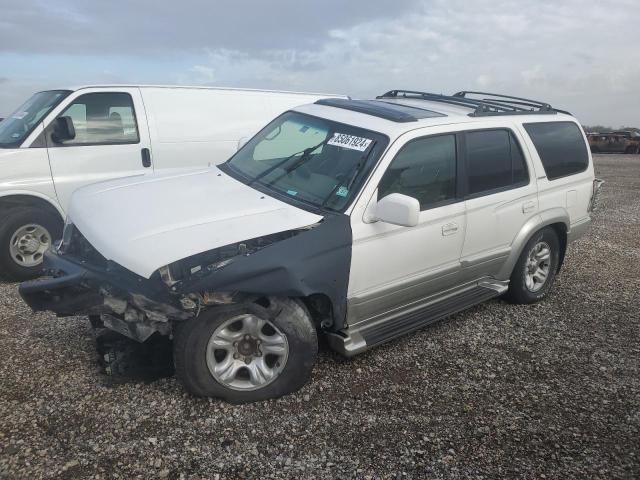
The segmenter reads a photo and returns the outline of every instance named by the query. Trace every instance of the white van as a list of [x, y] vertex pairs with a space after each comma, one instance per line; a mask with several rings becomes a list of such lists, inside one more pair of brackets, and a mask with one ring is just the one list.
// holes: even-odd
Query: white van
[[[274, 117], [295, 106], [311, 102], [330, 95], [226, 88], [148, 86], [84, 86], [71, 89], [44, 91], [35, 94], [0, 124], [0, 276], [11, 279], [25, 279], [38, 274], [44, 251], [62, 234], [63, 220], [71, 194], [80, 186], [115, 178], [147, 174], [158, 170], [191, 168], [219, 164], [232, 155], [244, 139], [248, 139]], [[144, 208], [142, 204], [130, 208]]]

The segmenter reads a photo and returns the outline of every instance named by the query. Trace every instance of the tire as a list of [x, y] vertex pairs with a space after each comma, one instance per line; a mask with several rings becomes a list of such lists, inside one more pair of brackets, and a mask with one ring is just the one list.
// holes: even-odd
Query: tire
[[[271, 297], [258, 302], [226, 307], [219, 307], [204, 311], [199, 316], [177, 325], [174, 341], [174, 363], [177, 377], [187, 391], [197, 396], [221, 398], [233, 404], [249, 403], [279, 397], [298, 390], [309, 380], [318, 352], [317, 333], [308, 312], [302, 303], [292, 299]], [[287, 353], [278, 357], [267, 352], [268, 343], [277, 337], [281, 341], [283, 336]], [[262, 327], [253, 335], [237, 334], [248, 331], [244, 322], [267, 322], [270, 328]], [[268, 376], [250, 372], [263, 371], [256, 365], [271, 362], [269, 369], [275, 375], [261, 385], [258, 380]], [[214, 375], [214, 371], [223, 370], [225, 365], [231, 365], [225, 371], [236, 371], [226, 383]], [[249, 357], [243, 357], [242, 346], [248, 346]], [[260, 340], [264, 342], [261, 347], [251, 343]], [[224, 342], [224, 350], [214, 347]], [[247, 343], [241, 342], [248, 337]]]
[[[550, 227], [546, 227], [535, 233], [525, 246], [515, 266], [511, 276], [509, 287], [506, 298], [513, 303], [520, 304], [529, 304], [538, 302], [542, 300], [546, 297], [553, 285], [558, 268], [560, 255], [560, 243], [556, 232]], [[527, 277], [532, 275], [530, 268], [533, 270], [534, 266], [530, 261], [530, 257], [539, 245], [546, 245], [549, 250], [549, 256], [547, 268], [548, 272], [544, 281], [536, 281], [532, 287], [531, 283], [527, 284]], [[536, 258], [543, 258], [541, 250]]]
[[[21, 281], [36, 277], [41, 273], [42, 254], [41, 249], [47, 248], [53, 245], [54, 241], [58, 240], [62, 234], [63, 223], [58, 215], [36, 207], [20, 207], [7, 212], [0, 222], [0, 276], [7, 280], [14, 281]], [[38, 246], [38, 252], [34, 254], [28, 259], [24, 257], [25, 263], [21, 264], [15, 257], [16, 240], [24, 239], [31, 225], [39, 228], [33, 230], [34, 233], [45, 232], [48, 242], [48, 247], [41, 241], [43, 237], [39, 235]], [[15, 235], [22, 230], [25, 235], [17, 236]]]

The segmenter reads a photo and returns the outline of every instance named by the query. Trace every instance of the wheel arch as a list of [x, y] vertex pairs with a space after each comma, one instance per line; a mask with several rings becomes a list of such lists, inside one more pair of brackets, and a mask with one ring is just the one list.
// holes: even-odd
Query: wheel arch
[[63, 222], [65, 216], [64, 212], [58, 203], [52, 199], [44, 195], [32, 192], [26, 193], [19, 192], [21, 193], [4, 193], [0, 194], [0, 213], [5, 213], [13, 208], [20, 207], [34, 207], [39, 208], [57, 215]]
[[564, 259], [567, 243], [567, 235], [570, 228], [570, 218], [568, 213], [565, 208], [558, 207], [540, 212], [536, 216], [532, 218], [522, 227], [512, 243], [509, 256], [497, 276], [498, 280], [508, 280], [511, 276], [513, 270], [525, 246], [535, 233], [543, 228], [548, 227], [553, 228], [557, 235], [561, 246], [560, 258], [558, 266], [558, 272]]

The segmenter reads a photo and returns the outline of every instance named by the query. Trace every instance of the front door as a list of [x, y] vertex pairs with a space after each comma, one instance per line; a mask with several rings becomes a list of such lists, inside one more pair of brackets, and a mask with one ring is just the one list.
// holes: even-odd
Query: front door
[[78, 188], [85, 185], [115, 178], [146, 174], [152, 171], [148, 130], [146, 126], [145, 115], [140, 93], [137, 88], [119, 88], [108, 91], [81, 90], [56, 117], [64, 116], [72, 118], [75, 134], [74, 139], [57, 142], [53, 135], [53, 122], [50, 122], [46, 137], [50, 164], [57, 197], [63, 209], [67, 209], [72, 193]]
[[459, 259], [465, 233], [465, 207], [458, 188], [457, 139], [455, 133], [416, 138], [407, 142], [396, 153], [389, 151], [393, 159], [377, 184], [377, 195], [370, 199], [373, 203], [391, 193], [400, 193], [418, 199], [421, 206], [419, 224], [414, 227], [397, 226], [378, 221], [372, 222], [362, 215], [352, 214], [353, 247], [348, 299], [348, 321], [350, 325], [368, 323], [411, 307], [427, 297], [456, 284], [460, 266]]

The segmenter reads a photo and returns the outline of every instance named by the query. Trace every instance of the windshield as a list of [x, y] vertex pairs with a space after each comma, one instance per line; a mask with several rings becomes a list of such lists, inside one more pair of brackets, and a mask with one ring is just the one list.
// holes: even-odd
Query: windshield
[[37, 93], [28, 100], [9, 116], [0, 123], [0, 147], [17, 147], [26, 138], [42, 119], [46, 115], [64, 98], [71, 92], [68, 91], [47, 91]]
[[238, 173], [250, 184], [259, 184], [290, 198], [320, 207], [339, 211], [346, 208], [388, 143], [388, 139], [383, 135], [363, 129], [295, 112], [286, 112], [269, 124], [232, 157], [225, 165], [233, 173]]

